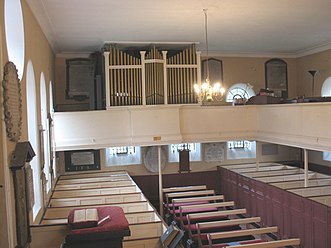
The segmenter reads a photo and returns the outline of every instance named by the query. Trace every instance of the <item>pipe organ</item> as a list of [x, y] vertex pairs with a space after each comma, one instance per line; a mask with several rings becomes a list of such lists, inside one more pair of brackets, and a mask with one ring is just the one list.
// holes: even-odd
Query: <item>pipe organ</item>
[[186, 48], [181, 50], [170, 50], [168, 51], [157, 48], [155, 45], [146, 51], [134, 51], [117, 48], [116, 44], [110, 44], [108, 49], [104, 52], [105, 62], [105, 75], [106, 105], [107, 109], [113, 106], [144, 105], [173, 104], [184, 104], [197, 103], [197, 99], [194, 93], [193, 85], [196, 83], [201, 83], [200, 56], [200, 52], [197, 53], [195, 43]]

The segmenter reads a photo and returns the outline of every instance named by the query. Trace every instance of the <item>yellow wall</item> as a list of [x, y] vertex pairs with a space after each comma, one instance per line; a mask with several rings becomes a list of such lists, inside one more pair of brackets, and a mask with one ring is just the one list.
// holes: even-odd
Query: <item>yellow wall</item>
[[[321, 90], [323, 83], [327, 78], [331, 76], [331, 49], [329, 50], [310, 55], [298, 58], [297, 61], [297, 79], [298, 77], [297, 86], [298, 95], [311, 96], [312, 88], [312, 76], [307, 72], [310, 70], [316, 70], [320, 71], [315, 75], [315, 83], [314, 92], [315, 96], [321, 96]], [[327, 166], [331, 166], [331, 162], [323, 160], [323, 156], [322, 152], [318, 151], [309, 151], [309, 161], [313, 163]]]
[[331, 49], [326, 51], [298, 58], [297, 61], [297, 82], [296, 87], [299, 95], [311, 96], [312, 88], [312, 76], [307, 72], [310, 70], [315, 69], [319, 70], [315, 77], [315, 96], [321, 96], [321, 89], [322, 85], [326, 78], [331, 77]]
[[[49, 82], [52, 81], [54, 86], [54, 63], [55, 61], [53, 52], [45, 36], [25, 0], [21, 0], [24, 21], [25, 41], [25, 54], [24, 73], [21, 81], [23, 112], [23, 116], [22, 135], [20, 141], [24, 141], [28, 140], [27, 127], [27, 118], [26, 114], [27, 110], [27, 106], [26, 102], [30, 100], [26, 98], [26, 67], [29, 60], [31, 60], [33, 64], [36, 83], [37, 108], [38, 118], [38, 123], [40, 123], [40, 76], [42, 71], [44, 73], [47, 91], [49, 93]], [[12, 232], [13, 236], [9, 239], [12, 246], [16, 245], [14, 212], [15, 210], [13, 186], [10, 171], [3, 169], [8, 167], [11, 155], [15, 147], [15, 143], [8, 140], [3, 128], [4, 123], [0, 121], [0, 129], [1, 127], [0, 137], [2, 141], [0, 147], [0, 155], [2, 159], [0, 165], [0, 184], [3, 185], [3, 176], [10, 178], [10, 182], [9, 187], [1, 188], [0, 215], [1, 219], [0, 232], [0, 247], [9, 247], [8, 238], [8, 233]], [[1, 20], [0, 18], [1, 34], [2, 56], [0, 63], [1, 69], [1, 75], [3, 75], [3, 66], [7, 63], [8, 59], [4, 25], [4, 0], [0, 0], [0, 6]], [[4, 203], [3, 192], [7, 192], [10, 194], [11, 202], [9, 206], [7, 206], [7, 215], [10, 221], [10, 223], [6, 225], [6, 217], [3, 216], [6, 212], [3, 207]], [[47, 92], [47, 99], [49, 105], [49, 97]], [[3, 107], [0, 111], [3, 115]]]
[[63, 105], [70, 104], [89, 104], [89, 100], [80, 101], [76, 101], [72, 99], [67, 99], [66, 96], [66, 85], [67, 87], [66, 80], [66, 59], [70, 59], [68, 58], [60, 57], [56, 57], [55, 60], [55, 81], [56, 79], [55, 92], [54, 105], [65, 104]]
[[[253, 89], [257, 94], [261, 88], [266, 88], [265, 81], [265, 69], [264, 65], [270, 58], [248, 57], [219, 57], [223, 62], [223, 66], [224, 84], [227, 89], [236, 83], [250, 83], [253, 87]], [[294, 98], [297, 94], [295, 84], [296, 86], [296, 66], [295, 59], [290, 58], [281, 58], [287, 63], [288, 71], [288, 92], [289, 98]]]
[[[265, 88], [265, 72], [264, 65], [271, 57], [267, 58], [263, 57], [214, 57], [214, 58], [222, 60], [223, 66], [223, 86], [228, 90], [234, 83], [250, 83], [253, 87], [253, 89], [257, 94], [261, 88]], [[56, 88], [56, 104], [82, 103], [84, 102], [75, 102], [72, 100], [65, 99], [66, 81], [66, 58], [62, 57], [56, 57], [56, 79], [57, 83]], [[281, 58], [287, 63], [288, 67], [288, 88], [289, 98], [293, 98], [297, 96], [296, 77], [296, 60], [292, 58]]]

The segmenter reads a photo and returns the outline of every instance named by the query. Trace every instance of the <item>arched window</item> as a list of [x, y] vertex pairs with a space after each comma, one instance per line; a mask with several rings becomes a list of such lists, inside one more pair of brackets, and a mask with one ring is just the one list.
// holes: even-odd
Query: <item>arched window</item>
[[34, 71], [32, 63], [30, 59], [27, 65], [26, 90], [27, 108], [28, 139], [37, 155], [32, 159], [30, 163], [32, 168], [33, 174], [34, 203], [33, 208], [33, 220], [35, 219], [41, 207], [42, 199], [40, 177], [40, 167], [39, 144], [38, 137], [39, 139], [38, 130], [37, 114], [36, 103], [36, 92]]
[[244, 99], [248, 100], [250, 97], [255, 96], [255, 93], [250, 84], [242, 83], [239, 83], [232, 85], [229, 89], [226, 96], [226, 102], [232, 102], [236, 99]]
[[215, 83], [217, 82], [222, 83], [223, 81], [223, 70], [222, 61], [214, 58], [207, 59], [203, 60], [202, 61], [202, 69], [201, 67], [202, 73], [202, 81], [206, 80], [207, 76], [207, 64], [208, 62], [209, 74], [209, 78], [211, 83]]
[[40, 102], [41, 110], [41, 122], [42, 128], [41, 126], [43, 137], [42, 136], [43, 145], [43, 159], [43, 163], [44, 171], [46, 179], [46, 192], [48, 193], [51, 187], [50, 167], [49, 169], [50, 164], [49, 141], [48, 130], [49, 130], [48, 126], [47, 109], [47, 97], [46, 86], [44, 74], [42, 71], [40, 78], [40, 98], [41, 104]]
[[5, 29], [7, 49], [9, 60], [15, 64], [18, 71], [18, 75], [19, 79], [22, 79], [24, 67], [24, 56], [25, 52], [24, 33], [24, 27], [22, 11], [21, 2], [20, 0], [5, 0], [4, 7], [4, 11]]
[[328, 77], [324, 82], [321, 89], [321, 96], [324, 97], [331, 96], [331, 77]]
[[276, 58], [268, 60], [265, 64], [265, 72], [266, 88], [270, 90], [274, 91], [274, 95], [277, 97], [287, 98], [288, 96], [288, 83], [287, 68], [287, 64], [284, 60]]

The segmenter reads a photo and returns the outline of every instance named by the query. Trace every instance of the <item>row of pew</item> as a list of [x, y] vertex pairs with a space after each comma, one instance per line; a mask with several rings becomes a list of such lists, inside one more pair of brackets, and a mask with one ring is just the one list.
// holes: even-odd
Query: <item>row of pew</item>
[[258, 167], [256, 164], [246, 164], [226, 166], [221, 166], [218, 168], [221, 182], [222, 191], [228, 199], [236, 201], [238, 206], [247, 208], [248, 212], [253, 215], [257, 215], [262, 217], [261, 222], [263, 226], [273, 225], [277, 225], [279, 229], [280, 238], [297, 237], [301, 239], [301, 248], [309, 248], [313, 247], [324, 248], [331, 248], [331, 176], [308, 170], [308, 181], [306, 186], [304, 180], [305, 177], [303, 169], [297, 167], [275, 163], [260, 163]]
[[304, 170], [298, 167], [275, 163], [260, 163], [258, 167], [256, 164], [245, 164], [226, 166], [221, 166], [218, 168], [222, 191], [227, 198], [236, 201], [239, 207], [245, 207], [250, 214], [261, 216], [263, 225], [277, 225], [279, 229], [280, 238], [297, 237], [301, 239], [301, 248], [309, 248], [313, 247], [324, 248], [331, 248], [331, 193], [330, 189], [331, 185], [331, 176], [308, 170], [308, 180], [306, 186], [304, 180]]
[[300, 240], [295, 238], [291, 239], [278, 240], [276, 234], [278, 230], [277, 226], [269, 227], [260, 227], [259, 223], [262, 219], [259, 217], [248, 217], [246, 208], [236, 208], [234, 201], [226, 201], [223, 195], [219, 195], [213, 190], [207, 189], [206, 185], [191, 186], [166, 188], [163, 189], [165, 219], [169, 222], [175, 221], [180, 228], [185, 231], [185, 238], [187, 244], [191, 247], [207, 248], [238, 247], [244, 248], [253, 247], [251, 248], [298, 246], [300, 245]]
[[102, 172], [66, 175], [60, 176], [44, 214], [42, 219], [38, 225], [32, 225], [31, 228], [32, 239], [31, 248], [42, 248], [46, 247], [51, 248], [59, 248], [64, 240], [68, 230], [67, 220], [70, 210], [78, 208], [87, 208], [105, 206], [118, 206], [122, 208], [129, 223], [129, 227], [132, 235], [124, 238], [123, 243], [124, 248], [138, 247], [147, 248], [161, 247], [160, 237], [166, 229], [166, 225], [155, 209], [145, 197], [139, 188], [128, 174], [124, 171], [118, 171], [116, 172]]

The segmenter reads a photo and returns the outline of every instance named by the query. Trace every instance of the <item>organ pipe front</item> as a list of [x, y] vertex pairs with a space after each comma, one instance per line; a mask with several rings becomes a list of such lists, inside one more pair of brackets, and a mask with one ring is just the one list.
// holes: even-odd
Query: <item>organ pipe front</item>
[[200, 72], [200, 52], [197, 52], [194, 44], [183, 50], [174, 50], [166, 51], [159, 49], [155, 46], [147, 51], [136, 51], [122, 50], [116, 47], [116, 44], [110, 44], [108, 51], [104, 51], [105, 63], [106, 99], [107, 109], [113, 106], [144, 105], [173, 104], [188, 104], [197, 103], [197, 99], [194, 93], [193, 86], [196, 83], [201, 83]]

